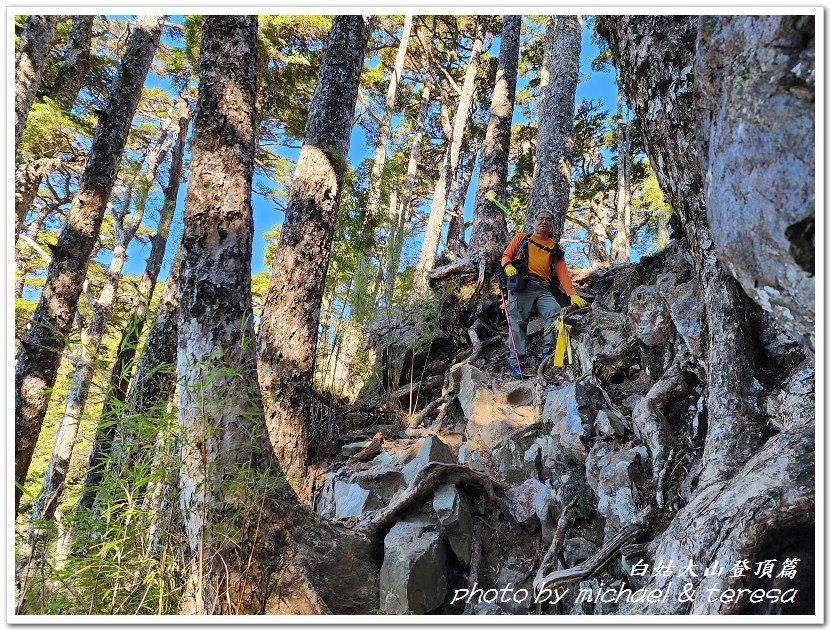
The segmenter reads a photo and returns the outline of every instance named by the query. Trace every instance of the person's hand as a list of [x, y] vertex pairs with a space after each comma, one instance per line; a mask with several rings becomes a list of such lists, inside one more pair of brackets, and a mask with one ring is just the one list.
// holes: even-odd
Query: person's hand
[[509, 277], [515, 276], [518, 272], [516, 268], [511, 264], [509, 264], [504, 268], [507, 275]]
[[570, 296], [571, 298], [571, 304], [577, 306], [578, 308], [582, 308], [586, 306], [588, 302], [581, 297], [575, 293]]

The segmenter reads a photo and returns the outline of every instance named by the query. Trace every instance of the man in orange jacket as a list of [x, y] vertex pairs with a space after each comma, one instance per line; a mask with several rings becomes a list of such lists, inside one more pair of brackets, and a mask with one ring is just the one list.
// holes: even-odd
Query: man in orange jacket
[[543, 352], [538, 359], [543, 360], [555, 350], [556, 336], [552, 326], [561, 307], [550, 290], [556, 276], [566, 295], [570, 296], [571, 303], [581, 308], [586, 305], [585, 300], [575, 293], [564, 258], [564, 251], [552, 240], [553, 216], [550, 211], [542, 210], [535, 217], [533, 234], [519, 233], [509, 243], [502, 256], [501, 264], [508, 278], [508, 312], [513, 331], [513, 340], [507, 340], [513, 377], [519, 378], [523, 375], [518, 365], [524, 361], [528, 323], [532, 309], [535, 303], [541, 317], [545, 320], [545, 328], [551, 330], [545, 335]]

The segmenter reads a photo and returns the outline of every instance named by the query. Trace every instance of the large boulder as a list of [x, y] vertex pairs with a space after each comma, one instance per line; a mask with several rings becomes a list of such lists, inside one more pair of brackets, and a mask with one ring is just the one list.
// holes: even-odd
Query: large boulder
[[505, 497], [508, 508], [516, 521], [534, 530], [541, 525], [543, 542], [549, 543], [552, 539], [556, 523], [555, 502], [550, 486], [535, 479], [528, 479], [527, 481], [506, 491]]
[[586, 480], [597, 497], [597, 509], [610, 524], [619, 527], [635, 522], [637, 515], [637, 501], [641, 493], [640, 489], [647, 479], [642, 467], [642, 461], [647, 454], [644, 447], [639, 447], [628, 449], [599, 440], [590, 451], [586, 460]]
[[447, 560], [443, 542], [439, 533], [433, 530], [428, 523], [402, 521], [393, 526], [384, 539], [384, 558], [379, 577], [380, 599], [380, 609], [389, 614], [403, 614], [407, 613], [422, 614], [430, 612], [442, 604], [447, 594], [447, 583], [446, 578]]
[[504, 436], [503, 428], [514, 429], [520, 426], [531, 424], [538, 421], [538, 411], [532, 400], [532, 394], [529, 399], [526, 388], [514, 388], [509, 394], [493, 389], [490, 375], [471, 365], [465, 365], [461, 370], [459, 393], [459, 402], [467, 421], [465, 435], [472, 448], [480, 450], [490, 449], [480, 434], [485, 427], [497, 421], [503, 421], [504, 425], [487, 437], [492, 446], [495, 440]]
[[772, 314], [780, 327], [792, 329], [809, 340], [815, 337], [815, 126], [816, 102], [815, 15], [745, 16], [705, 16], [700, 19], [694, 77], [698, 153], [703, 173], [706, 214], [718, 260], [734, 275], [748, 296]]
[[673, 329], [671, 315], [659, 287], [652, 285], [641, 285], [632, 291], [628, 304], [628, 313], [634, 335], [647, 346], [656, 346], [664, 344], [671, 334]]
[[687, 267], [678, 274], [665, 272], [658, 277], [657, 282], [660, 292], [667, 305], [669, 314], [674, 327], [685, 342], [691, 353], [698, 358], [703, 358], [703, 324], [705, 313], [702, 291], [698, 282], [694, 279], [682, 280], [691, 275], [690, 267]]
[[542, 417], [544, 423], [552, 426], [551, 433], [558, 436], [561, 445], [566, 452], [584, 462], [588, 451], [586, 440], [594, 436], [594, 423], [596, 412], [604, 403], [602, 395], [596, 386], [583, 382], [577, 382], [547, 390]]
[[414, 455], [403, 468], [403, 475], [404, 479], [407, 484], [411, 483], [420, 471], [431, 463], [437, 462], [438, 463], [455, 464], [457, 461], [450, 448], [441, 439], [434, 435], [431, 435], [418, 441], [409, 454]]
[[460, 563], [466, 566], [470, 564], [472, 545], [473, 520], [471, 512], [467, 503], [454, 484], [444, 484], [435, 491], [433, 502], [433, 507], [443, 528], [451, 549]]

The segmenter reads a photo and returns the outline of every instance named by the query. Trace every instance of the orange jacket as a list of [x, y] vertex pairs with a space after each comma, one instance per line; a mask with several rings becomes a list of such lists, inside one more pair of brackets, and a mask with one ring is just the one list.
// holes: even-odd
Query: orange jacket
[[[527, 263], [529, 273], [544, 279], [545, 283], [550, 283], [550, 260], [551, 254], [540, 248], [528, 243], [528, 259]], [[554, 259], [553, 267], [557, 277], [565, 293], [570, 296], [575, 292], [564, 258]], [[517, 254], [522, 241], [527, 234], [519, 233], [513, 237], [504, 252], [501, 261], [503, 269], [507, 264], [512, 262]], [[531, 235], [532, 239], [547, 247], [553, 248], [555, 244], [551, 241], [545, 241]]]

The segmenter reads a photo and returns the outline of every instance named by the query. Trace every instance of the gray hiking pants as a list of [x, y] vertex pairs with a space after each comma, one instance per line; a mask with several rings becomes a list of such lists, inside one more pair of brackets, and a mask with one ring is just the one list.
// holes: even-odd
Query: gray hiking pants
[[[524, 361], [526, 354], [527, 327], [534, 304], [545, 323], [545, 329], [552, 327], [561, 308], [545, 284], [531, 279], [524, 291], [508, 291], [508, 314], [520, 363]], [[555, 348], [556, 332], [552, 329], [544, 337], [543, 353], [552, 353]], [[516, 366], [516, 354], [513, 347], [513, 342], [508, 334], [507, 343], [511, 366]]]

